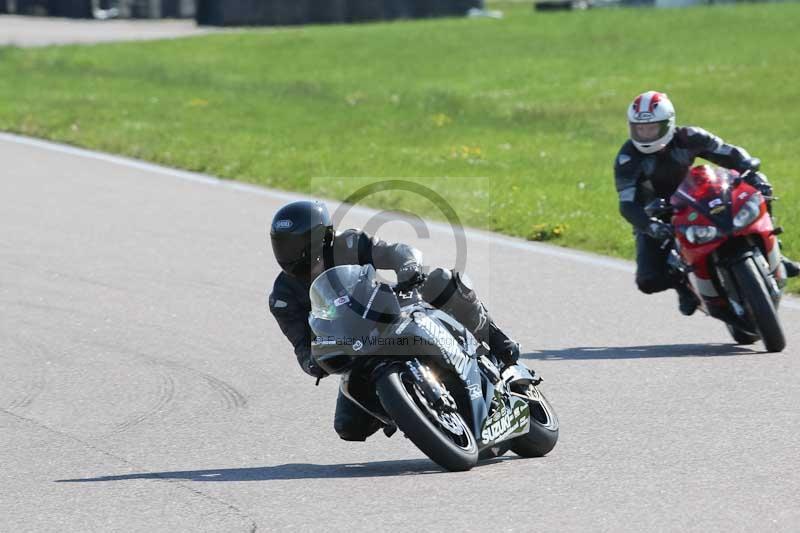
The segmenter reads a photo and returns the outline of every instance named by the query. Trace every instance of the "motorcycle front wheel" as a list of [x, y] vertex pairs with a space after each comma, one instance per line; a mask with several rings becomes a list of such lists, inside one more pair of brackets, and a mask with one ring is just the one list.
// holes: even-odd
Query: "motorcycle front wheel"
[[742, 299], [748, 315], [757, 328], [768, 352], [781, 352], [785, 347], [785, 337], [776, 310], [760, 272], [752, 258], [749, 258], [732, 266], [732, 271], [740, 291]]
[[754, 335], [736, 326], [726, 323], [726, 326], [731, 335], [738, 345], [751, 345], [758, 341], [760, 338], [758, 335]]
[[478, 462], [478, 447], [474, 436], [461, 415], [456, 412], [444, 412], [431, 405], [417, 388], [412, 377], [402, 367], [390, 370], [377, 381], [376, 388], [381, 404], [400, 430], [429, 458], [444, 468], [451, 471], [463, 471], [471, 469]]

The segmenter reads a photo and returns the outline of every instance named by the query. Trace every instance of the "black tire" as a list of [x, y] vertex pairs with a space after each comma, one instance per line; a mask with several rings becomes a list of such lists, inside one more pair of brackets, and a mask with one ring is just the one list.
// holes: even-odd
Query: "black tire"
[[760, 337], [745, 331], [735, 326], [726, 323], [727, 328], [733, 338], [737, 344], [742, 345], [751, 345], [760, 340]]
[[761, 274], [752, 258], [749, 258], [732, 266], [732, 271], [740, 291], [741, 298], [749, 316], [757, 328], [768, 352], [781, 352], [785, 347], [785, 337], [774, 306]]
[[559, 434], [559, 422], [554, 410], [542, 392], [533, 385], [529, 385], [524, 394], [530, 398], [529, 403], [531, 413], [530, 428], [527, 434], [516, 438], [511, 441], [511, 451], [523, 457], [542, 457], [551, 451], [557, 443]]
[[402, 378], [403, 370], [398, 368], [390, 371], [375, 384], [382, 405], [401, 431], [424, 453], [432, 460], [449, 471], [463, 471], [471, 469], [478, 461], [478, 449], [475, 437], [461, 416], [457, 414], [450, 415], [463, 426], [463, 444], [459, 444], [449, 437], [445, 430], [437, 426], [421, 408], [418, 402], [422, 402], [415, 392], [408, 389], [414, 385], [407, 385]]

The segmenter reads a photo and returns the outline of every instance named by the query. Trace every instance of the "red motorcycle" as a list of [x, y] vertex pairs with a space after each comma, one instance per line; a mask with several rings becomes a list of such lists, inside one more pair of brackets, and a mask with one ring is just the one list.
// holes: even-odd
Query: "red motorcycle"
[[693, 167], [668, 203], [658, 199], [647, 207], [649, 216], [670, 217], [676, 236], [668, 259], [671, 269], [685, 280], [697, 297], [703, 312], [724, 322], [738, 344], [752, 344], [761, 339], [769, 352], [779, 352], [785, 348], [785, 338], [777, 312], [786, 278], [777, 237], [781, 230], [773, 225], [766, 198], [755, 188], [747, 183], [744, 174], [704, 165]]

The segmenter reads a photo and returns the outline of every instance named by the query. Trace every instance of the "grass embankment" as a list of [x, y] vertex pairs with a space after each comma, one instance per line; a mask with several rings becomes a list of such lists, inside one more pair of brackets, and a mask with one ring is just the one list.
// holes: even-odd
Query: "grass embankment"
[[[182, 40], [33, 49], [0, 48], [0, 129], [52, 139], [254, 183], [342, 198], [354, 190], [350, 176], [417, 177], [450, 200], [466, 224], [624, 257], [633, 256], [629, 226], [618, 216], [612, 173], [614, 155], [626, 137], [625, 108], [634, 95], [651, 87], [668, 92], [677, 106], [679, 123], [700, 125], [760, 156], [782, 199], [776, 210], [788, 231], [784, 239], [787, 252], [800, 257], [800, 227], [797, 143], [800, 120], [793, 98], [800, 83], [800, 4], [763, 4], [666, 10], [618, 9], [542, 14], [508, 3], [505, 20], [442, 20], [227, 33]], [[434, 207], [412, 195], [389, 193], [369, 198], [370, 202], [441, 217]]]

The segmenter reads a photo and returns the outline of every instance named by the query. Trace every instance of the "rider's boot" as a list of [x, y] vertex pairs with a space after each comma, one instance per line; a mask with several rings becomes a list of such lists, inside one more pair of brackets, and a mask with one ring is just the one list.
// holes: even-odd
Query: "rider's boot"
[[488, 326], [490, 330], [487, 341], [491, 352], [506, 366], [510, 366], [516, 364], [520, 355], [519, 343], [510, 338], [491, 321]]
[[787, 277], [791, 278], [796, 277], [800, 274], [800, 264], [787, 258], [784, 256], [782, 256], [782, 262], [784, 266], [786, 271]]
[[[800, 264], [788, 258], [781, 252], [781, 262], [785, 268], [787, 277], [790, 278], [797, 277], [800, 273]], [[780, 239], [778, 239], [778, 247], [782, 252], [783, 245]], [[780, 233], [784, 230], [780, 229]]]
[[679, 302], [679, 309], [682, 314], [686, 316], [690, 316], [694, 314], [699, 304], [696, 296], [684, 283], [680, 283], [675, 288], [678, 294]]
[[[797, 277], [800, 273], [800, 263], [793, 261], [781, 253], [781, 261], [785, 268], [787, 277], [790, 278]], [[767, 205], [769, 214], [772, 216], [772, 202], [768, 200]], [[783, 232], [782, 228], [778, 227], [775, 235], [779, 234]], [[780, 238], [778, 241], [778, 245], [782, 250], [782, 244]], [[777, 219], [773, 216], [773, 224], [777, 224]]]
[[506, 367], [516, 364], [519, 358], [520, 353], [519, 344], [506, 335], [495, 323], [482, 303], [478, 301], [475, 310], [478, 325], [473, 334], [478, 342], [485, 342], [489, 347], [491, 353]]

